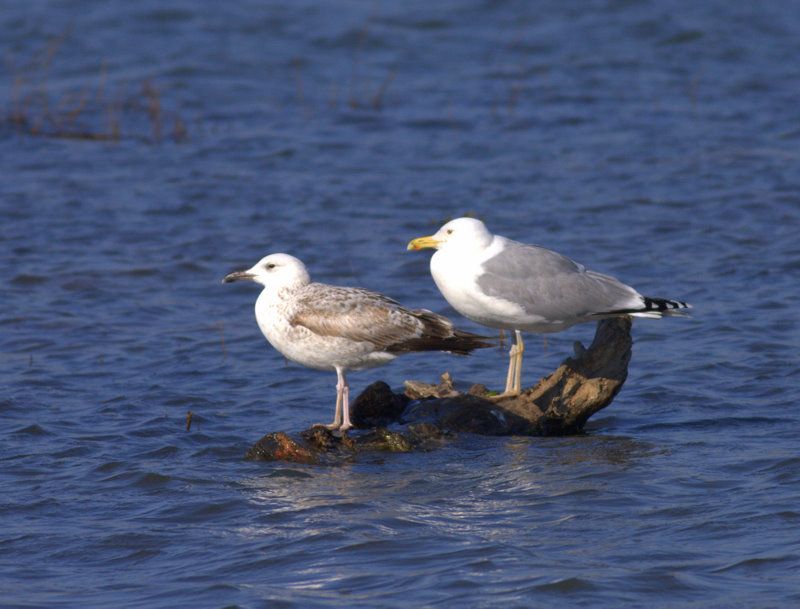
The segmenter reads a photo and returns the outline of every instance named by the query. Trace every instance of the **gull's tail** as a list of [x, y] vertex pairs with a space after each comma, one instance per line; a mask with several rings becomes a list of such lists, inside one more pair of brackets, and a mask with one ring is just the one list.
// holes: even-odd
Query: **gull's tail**
[[618, 309], [596, 314], [597, 316], [612, 315], [620, 315], [627, 314], [635, 317], [652, 318], [659, 318], [667, 316], [684, 316], [687, 314], [682, 310], [692, 308], [692, 305], [685, 302], [659, 298], [641, 297], [642, 301], [641, 307], [637, 307], [622, 309]]
[[422, 351], [444, 351], [461, 355], [469, 355], [474, 349], [493, 347], [497, 345], [485, 341], [489, 338], [457, 329], [450, 320], [425, 309], [410, 311], [411, 315], [421, 322], [421, 326], [417, 336], [400, 341], [390, 346], [387, 351], [394, 353]]

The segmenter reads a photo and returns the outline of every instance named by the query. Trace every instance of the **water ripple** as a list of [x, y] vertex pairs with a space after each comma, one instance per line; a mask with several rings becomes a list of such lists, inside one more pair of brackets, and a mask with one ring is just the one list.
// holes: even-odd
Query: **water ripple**
[[[0, 319], [1, 604], [16, 607], [486, 607], [651, 607], [790, 607], [800, 605], [796, 585], [800, 484], [797, 453], [797, 281], [800, 276], [796, 78], [800, 15], [790, 3], [697, 3], [680, 7], [651, 2], [561, 3], [254, 3], [124, 3], [113, 0], [76, 13], [64, 3], [7, 3], [0, 16], [8, 68], [0, 79], [10, 102], [0, 121], [3, 303]], [[370, 287], [415, 306], [451, 315], [464, 328], [481, 331], [446, 307], [429, 276], [427, 257], [405, 254], [407, 240], [469, 211], [501, 234], [553, 248], [649, 292], [693, 301], [692, 319], [636, 322], [629, 377], [613, 405], [591, 420], [586, 435], [567, 438], [481, 438], [464, 434], [431, 453], [375, 456], [330, 467], [244, 462], [246, 448], [267, 431], [300, 429], [330, 412], [334, 395], [331, 375], [286, 364], [260, 337], [251, 313], [256, 289], [228, 290], [219, 279], [274, 250], [303, 256], [317, 279]], [[398, 388], [406, 378], [433, 379], [447, 368], [460, 383], [503, 384], [505, 350], [487, 350], [464, 359], [437, 354], [402, 357], [386, 368], [349, 375], [353, 394], [379, 377]], [[593, 334], [585, 325], [529, 344], [523, 380], [532, 382]], [[51, 128], [107, 129], [118, 119], [121, 138], [114, 142], [45, 137]], [[28, 122], [6, 119], [27, 110]], [[138, 107], [139, 123], [124, 117]]]

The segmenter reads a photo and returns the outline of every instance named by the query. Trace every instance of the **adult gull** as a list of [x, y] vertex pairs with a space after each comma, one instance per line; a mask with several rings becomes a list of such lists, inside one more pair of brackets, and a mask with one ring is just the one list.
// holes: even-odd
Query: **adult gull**
[[633, 288], [610, 276], [588, 270], [582, 265], [556, 252], [534, 245], [527, 245], [491, 233], [481, 221], [471, 218], [458, 218], [445, 224], [433, 235], [413, 239], [408, 245], [409, 250], [432, 248], [437, 250], [431, 258], [430, 267], [434, 281], [449, 304], [462, 315], [482, 325], [514, 331], [516, 340], [509, 353], [509, 365], [504, 392], [497, 397], [518, 395], [521, 391], [521, 370], [524, 347], [521, 331], [540, 333], [558, 332], [576, 324], [610, 317], [626, 315], [650, 318], [679, 314], [681, 309], [691, 308], [686, 302], [643, 296]]
[[230, 273], [223, 279], [224, 283], [248, 279], [264, 286], [255, 304], [255, 315], [259, 327], [269, 343], [289, 360], [314, 369], [335, 370], [337, 374], [335, 420], [326, 428], [345, 431], [352, 426], [349, 411], [349, 386], [345, 375], [346, 371], [386, 365], [401, 353], [440, 350], [465, 355], [477, 348], [492, 346], [476, 335], [456, 329], [450, 320], [427, 310], [410, 310], [388, 297], [360, 288], [342, 287], [312, 282], [304, 263], [289, 254], [277, 253], [266, 256], [248, 270]]

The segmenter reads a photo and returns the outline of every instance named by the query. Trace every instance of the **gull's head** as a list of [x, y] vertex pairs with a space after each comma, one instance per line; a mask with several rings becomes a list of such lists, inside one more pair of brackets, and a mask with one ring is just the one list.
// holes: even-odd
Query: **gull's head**
[[417, 250], [431, 248], [439, 250], [444, 249], [473, 249], [487, 247], [491, 242], [493, 237], [482, 221], [473, 218], [463, 217], [449, 221], [444, 225], [433, 235], [413, 239], [407, 246], [407, 250]]
[[271, 289], [280, 289], [285, 287], [305, 285], [310, 282], [310, 277], [303, 262], [293, 256], [282, 253], [274, 253], [263, 258], [251, 268], [244, 271], [233, 272], [224, 277], [223, 283], [245, 280], [253, 281]]

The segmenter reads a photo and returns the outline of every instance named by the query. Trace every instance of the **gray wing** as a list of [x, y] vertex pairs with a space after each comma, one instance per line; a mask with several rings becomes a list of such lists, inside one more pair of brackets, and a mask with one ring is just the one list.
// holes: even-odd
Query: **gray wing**
[[390, 298], [365, 289], [340, 287], [321, 284], [309, 284], [297, 300], [289, 324], [304, 327], [316, 334], [372, 343], [377, 349], [394, 353], [414, 351], [444, 350], [465, 354], [474, 349], [491, 346], [476, 335], [456, 330], [448, 319], [427, 310], [409, 310]]
[[478, 278], [478, 285], [487, 294], [514, 302], [519, 305], [528, 313], [541, 316], [546, 319], [561, 320], [599, 314], [641, 303], [641, 298], [635, 290], [612, 277], [586, 270], [585, 267], [558, 253], [535, 245], [527, 245], [504, 239], [505, 247], [499, 254], [483, 263], [483, 273]]

